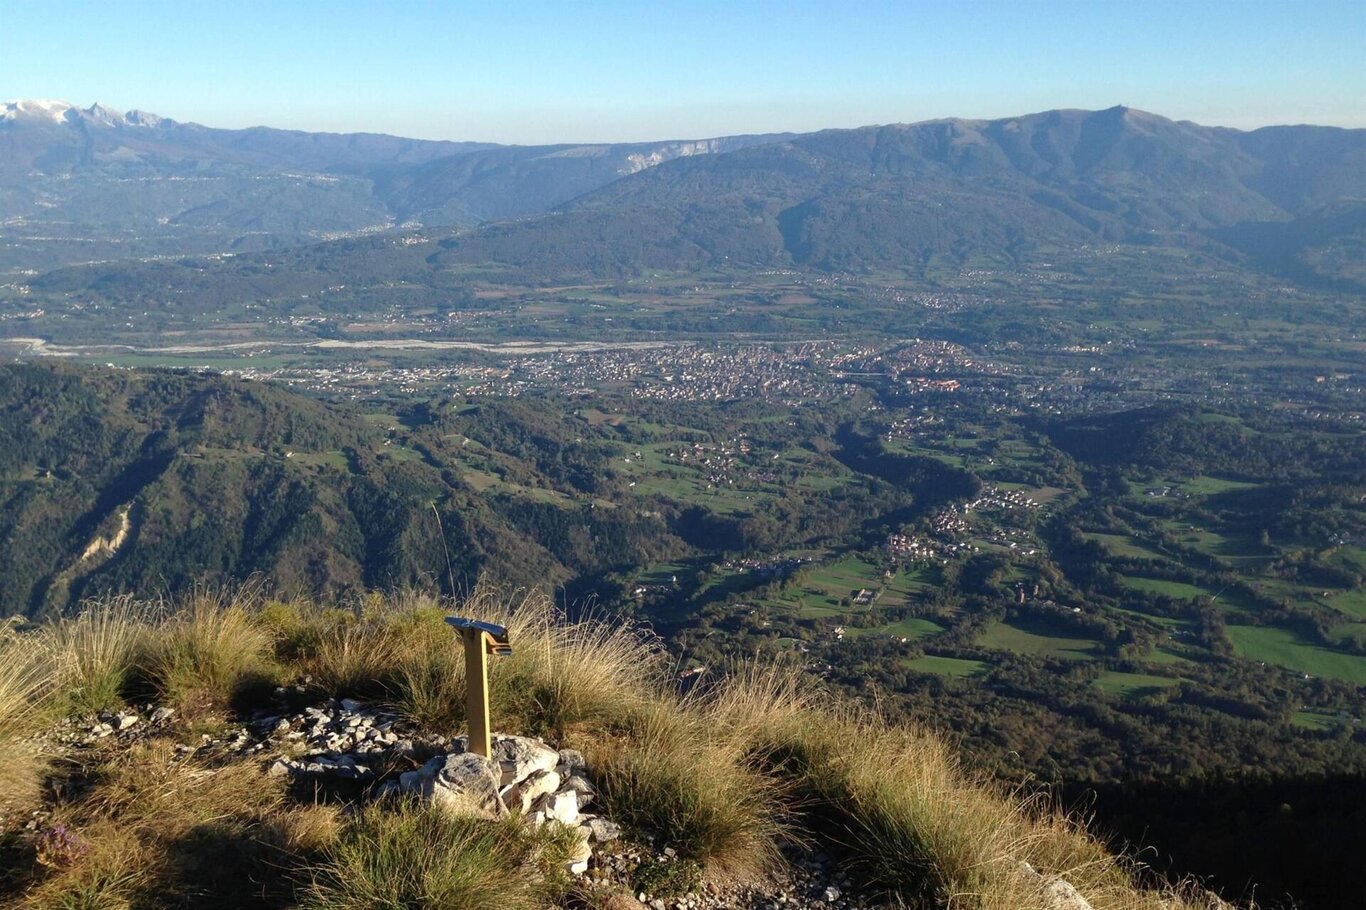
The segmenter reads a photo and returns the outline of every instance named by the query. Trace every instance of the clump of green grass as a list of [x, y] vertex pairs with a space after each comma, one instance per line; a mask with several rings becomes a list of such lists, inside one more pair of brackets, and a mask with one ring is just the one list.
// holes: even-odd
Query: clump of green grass
[[314, 871], [313, 881], [302, 904], [306, 910], [371, 910], [377, 908], [439, 907], [449, 910], [484, 910], [492, 905], [509, 910], [543, 910], [569, 889], [562, 869], [570, 854], [568, 835], [551, 827], [530, 828], [516, 819], [489, 820], [473, 816], [453, 816], [430, 807], [406, 804], [397, 809], [370, 808], [356, 816]]

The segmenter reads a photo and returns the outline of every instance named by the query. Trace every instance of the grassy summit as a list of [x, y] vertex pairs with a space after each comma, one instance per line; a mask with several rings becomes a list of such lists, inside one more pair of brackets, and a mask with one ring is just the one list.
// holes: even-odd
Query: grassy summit
[[[1139, 869], [1050, 807], [966, 774], [948, 745], [923, 730], [888, 724], [872, 710], [833, 699], [783, 669], [740, 668], [723, 682], [679, 696], [663, 652], [639, 629], [592, 620], [566, 622], [542, 598], [508, 599], [481, 592], [456, 605], [414, 595], [374, 597], [346, 609], [268, 599], [256, 590], [229, 595], [200, 594], [172, 604], [115, 600], [91, 605], [78, 617], [0, 637], [0, 831], [0, 899], [7, 908], [183, 907], [478, 907], [492, 888], [503, 907], [605, 906], [611, 888], [566, 877], [556, 833], [510, 821], [448, 816], [412, 802], [378, 803], [297, 787], [266, 772], [273, 755], [199, 746], [278, 698], [281, 684], [301, 699], [354, 696], [380, 700], [425, 731], [449, 737], [462, 725], [463, 666], [443, 616], [453, 610], [509, 625], [515, 652], [492, 665], [494, 722], [499, 730], [535, 734], [585, 753], [607, 815], [625, 826], [629, 840], [659, 839], [697, 881], [735, 885], [779, 875], [793, 846], [826, 851], [868, 894], [895, 906], [1016, 909], [1059, 906], [1047, 896], [1059, 878], [1069, 882], [1096, 908], [1195, 908], [1215, 905], [1197, 893], [1144, 890]], [[137, 736], [84, 741], [61, 735], [65, 719], [149, 702], [175, 709], [174, 719]]]

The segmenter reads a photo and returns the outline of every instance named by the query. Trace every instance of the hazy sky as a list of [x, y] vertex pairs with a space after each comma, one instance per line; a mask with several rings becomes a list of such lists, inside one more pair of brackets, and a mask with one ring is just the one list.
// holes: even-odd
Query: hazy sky
[[530, 142], [676, 138], [912, 121], [946, 116], [997, 117], [1059, 107], [1101, 108], [1122, 104], [1204, 124], [1250, 127], [1280, 122], [1366, 127], [1366, 0], [1092, 0], [959, 0], [884, 2], [597, 2], [521, 3], [180, 0], [169, 2], [0, 0], [0, 100], [36, 97], [141, 109], [217, 127], [264, 125], [314, 130], [387, 132], [415, 137]]

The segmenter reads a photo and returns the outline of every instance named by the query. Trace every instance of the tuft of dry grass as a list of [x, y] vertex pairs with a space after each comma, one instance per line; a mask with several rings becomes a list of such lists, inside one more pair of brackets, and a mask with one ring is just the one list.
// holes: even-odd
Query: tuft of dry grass
[[1046, 890], [1059, 878], [1072, 884], [1098, 910], [1207, 910], [1220, 904], [1196, 886], [1146, 889], [1138, 885], [1144, 871], [1113, 855], [1079, 823], [1037, 797], [1027, 797], [965, 772], [952, 749], [942, 739], [912, 726], [891, 724], [873, 711], [831, 698], [793, 667], [741, 668], [689, 707], [714, 728], [728, 731], [733, 753], [750, 756], [784, 785], [807, 830], [814, 833], [866, 881], [885, 890], [899, 902], [915, 907], [971, 908], [975, 910], [1023, 910], [1053, 906]]
[[270, 660], [274, 644], [273, 636], [254, 618], [252, 611], [252, 592], [209, 591], [198, 591], [160, 624], [149, 638], [141, 660], [142, 668], [163, 700], [178, 703], [227, 703], [251, 686], [274, 682], [274, 669]]
[[574, 725], [604, 726], [637, 712], [660, 691], [662, 680], [662, 649], [655, 638], [625, 624], [590, 615], [573, 623], [563, 620], [548, 597], [536, 594], [502, 598], [487, 592], [478, 592], [459, 606], [464, 615], [506, 626], [514, 653], [491, 664], [491, 691], [510, 721], [528, 731], [562, 738]]
[[269, 779], [258, 763], [245, 761], [216, 766], [178, 756], [169, 740], [136, 745], [110, 758], [95, 772], [96, 787], [77, 804], [58, 807], [55, 821], [72, 833], [74, 848], [64, 862], [53, 864], [25, 893], [21, 906], [37, 909], [78, 907], [169, 907], [190, 904], [200, 907], [235, 907], [257, 902], [270, 893], [286, 894], [294, 889], [300, 864], [330, 845], [341, 826], [335, 809], [288, 806], [281, 782]]
[[147, 606], [125, 595], [86, 605], [84, 610], [74, 618], [56, 620], [42, 631], [57, 667], [58, 682], [67, 712], [79, 715], [114, 709], [123, 705], [127, 687], [143, 656], [148, 640], [151, 620]]
[[51, 682], [52, 668], [51, 654], [44, 640], [32, 635], [19, 635], [7, 627], [0, 627], [0, 831], [4, 830], [6, 817], [31, 805], [38, 796], [48, 761], [31, 737], [50, 719], [48, 707], [52, 692]]
[[638, 831], [662, 835], [683, 858], [698, 863], [709, 880], [725, 882], [754, 882], [762, 879], [781, 863], [780, 845], [789, 830], [784, 817], [781, 781], [763, 773], [734, 750], [723, 732], [711, 728], [702, 718], [674, 704], [659, 702], [641, 711], [626, 731], [610, 739], [583, 742], [608, 815]]

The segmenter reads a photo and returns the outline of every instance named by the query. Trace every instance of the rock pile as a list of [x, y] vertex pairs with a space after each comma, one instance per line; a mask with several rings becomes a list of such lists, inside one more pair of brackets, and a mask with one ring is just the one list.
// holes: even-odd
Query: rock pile
[[[451, 812], [472, 812], [488, 816], [519, 815], [534, 825], [555, 824], [573, 829], [579, 838], [568, 867], [576, 875], [587, 871], [593, 845], [615, 840], [621, 830], [607, 819], [587, 812], [595, 797], [582, 754], [572, 750], [555, 750], [543, 741], [529, 737], [494, 735], [491, 759], [469, 751], [465, 736], [446, 742], [417, 739], [405, 731], [396, 717], [358, 702], [346, 699], [320, 707], [311, 707], [292, 717], [267, 717], [254, 725], [285, 749], [294, 749], [297, 758], [276, 758], [269, 773], [313, 780], [329, 779], [362, 784], [379, 783], [368, 792], [375, 800], [406, 795], [426, 800]], [[420, 766], [380, 780], [406, 764], [411, 768], [417, 755], [435, 753]]]

